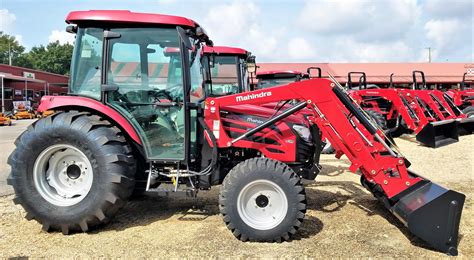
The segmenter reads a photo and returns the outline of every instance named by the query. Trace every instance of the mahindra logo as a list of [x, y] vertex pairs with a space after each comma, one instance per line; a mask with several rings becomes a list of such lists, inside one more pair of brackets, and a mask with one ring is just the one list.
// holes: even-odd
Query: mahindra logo
[[272, 92], [260, 92], [262, 93], [254, 94], [249, 94], [242, 96], [237, 96], [236, 98], [236, 102], [240, 102], [254, 99], [259, 98], [268, 97], [272, 95]]
[[261, 124], [265, 121], [257, 119], [249, 117], [248, 119], [247, 117], [247, 121], [251, 123], [254, 123]]

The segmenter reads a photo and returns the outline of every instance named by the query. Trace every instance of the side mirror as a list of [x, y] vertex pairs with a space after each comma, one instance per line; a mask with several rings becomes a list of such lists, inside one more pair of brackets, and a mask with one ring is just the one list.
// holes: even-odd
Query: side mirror
[[183, 28], [178, 26], [179, 27], [176, 27], [181, 41], [185, 47], [186, 48], [190, 50], [194, 49], [193, 48], [193, 46], [186, 32]]
[[256, 73], [257, 68], [258, 66], [256, 64], [256, 57], [254, 55], [250, 55], [250, 57], [249, 55], [246, 62], [247, 64], [247, 71], [250, 73]]
[[68, 25], [66, 28], [66, 32], [74, 34], [78, 33], [77, 32], [77, 25]]
[[214, 68], [215, 66], [215, 58], [216, 54], [214, 53], [212, 53], [212, 54], [208, 56], [209, 66], [210, 68]]

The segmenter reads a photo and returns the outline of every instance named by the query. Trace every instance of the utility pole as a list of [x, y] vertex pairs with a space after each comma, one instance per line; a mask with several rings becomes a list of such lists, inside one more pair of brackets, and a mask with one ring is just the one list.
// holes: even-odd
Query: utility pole
[[424, 48], [428, 50], [428, 62], [431, 63], [432, 57], [431, 52], [432, 48], [430, 47], [426, 47], [428, 48]]
[[11, 45], [9, 41], [8, 46], [8, 51], [9, 61], [9, 65], [12, 66], [12, 62], [11, 49]]

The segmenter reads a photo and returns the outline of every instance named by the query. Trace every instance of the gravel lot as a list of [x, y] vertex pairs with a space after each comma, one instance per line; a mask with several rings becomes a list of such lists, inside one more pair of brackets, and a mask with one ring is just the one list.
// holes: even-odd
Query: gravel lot
[[[175, 257], [318, 257], [401, 257], [405, 258], [442, 257], [446, 255], [426, 249], [422, 242], [415, 238], [377, 201], [360, 186], [358, 176], [348, 172], [349, 161], [345, 160], [338, 160], [328, 154], [322, 157], [323, 171], [314, 183], [307, 184], [309, 207], [306, 218], [298, 234], [291, 242], [277, 243], [259, 243], [241, 242], [235, 239], [225, 226], [219, 214], [217, 204], [218, 186], [207, 192], [201, 192], [196, 199], [185, 198], [148, 196], [129, 202], [108, 225], [90, 233], [82, 233], [65, 236], [60, 233], [45, 233], [37, 222], [24, 220], [25, 211], [19, 206], [15, 206], [12, 202], [13, 195], [0, 197], [0, 257], [52, 257], [56, 258], [75, 257], [158, 257], [162, 258]], [[432, 149], [420, 146], [408, 137], [395, 139], [401, 149], [412, 162], [411, 169], [418, 173], [450, 188], [466, 194], [467, 198], [461, 222], [459, 251], [461, 256], [474, 259], [474, 212], [473, 208], [474, 150], [474, 135], [461, 137], [459, 143], [436, 149]], [[4, 163], [10, 152], [3, 148], [13, 146], [4, 142], [4, 129], [0, 127], [0, 137], [2, 149], [0, 153], [0, 185], [4, 178]]]

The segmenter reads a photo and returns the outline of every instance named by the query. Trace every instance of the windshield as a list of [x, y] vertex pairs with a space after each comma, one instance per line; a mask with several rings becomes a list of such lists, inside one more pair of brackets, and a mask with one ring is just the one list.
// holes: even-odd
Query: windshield
[[240, 88], [238, 71], [240, 70], [238, 63], [240, 59], [234, 56], [214, 56], [214, 66], [210, 70], [212, 81], [213, 82], [206, 85], [209, 96], [220, 96], [239, 93], [241, 92], [241, 88]]
[[295, 76], [291, 77], [279, 78], [260, 78], [258, 82], [258, 89], [263, 89], [276, 86], [289, 84], [297, 81], [297, 77]]

